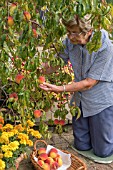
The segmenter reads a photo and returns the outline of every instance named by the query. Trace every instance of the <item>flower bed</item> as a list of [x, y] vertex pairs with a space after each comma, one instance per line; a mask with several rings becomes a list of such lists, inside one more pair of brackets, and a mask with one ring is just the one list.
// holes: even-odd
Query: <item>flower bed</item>
[[37, 139], [41, 138], [41, 134], [37, 131], [32, 128], [34, 125], [34, 123], [32, 121], [28, 120], [25, 126], [22, 126], [22, 124], [19, 124], [14, 126], [10, 124], [4, 124], [4, 120], [1, 116], [0, 119], [0, 170], [8, 169], [8, 168], [12, 167], [16, 167], [16, 169], [18, 168], [19, 164], [20, 161], [28, 155], [25, 154], [28, 146], [33, 146], [33, 140], [32, 142], [33, 137], [37, 138]]

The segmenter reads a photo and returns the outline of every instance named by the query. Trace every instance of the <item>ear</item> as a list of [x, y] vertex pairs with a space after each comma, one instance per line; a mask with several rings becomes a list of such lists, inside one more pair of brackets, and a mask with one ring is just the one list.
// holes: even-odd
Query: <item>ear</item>
[[88, 35], [90, 36], [91, 35], [93, 30], [92, 29], [88, 31]]

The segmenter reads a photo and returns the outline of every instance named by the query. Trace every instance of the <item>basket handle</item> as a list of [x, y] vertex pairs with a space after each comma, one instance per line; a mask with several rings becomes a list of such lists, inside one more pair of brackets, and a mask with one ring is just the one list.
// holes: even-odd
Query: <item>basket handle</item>
[[47, 143], [43, 140], [36, 140], [34, 144], [34, 149], [32, 150], [36, 151], [37, 150], [36, 147], [37, 143], [40, 142], [44, 143], [46, 146], [47, 148]]

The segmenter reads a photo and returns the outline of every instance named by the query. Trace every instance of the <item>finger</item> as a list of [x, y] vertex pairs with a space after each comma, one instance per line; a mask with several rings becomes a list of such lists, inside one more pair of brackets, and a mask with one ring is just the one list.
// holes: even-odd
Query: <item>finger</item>
[[44, 82], [43, 85], [45, 85], [51, 88], [53, 87], [53, 84], [51, 84]]
[[42, 89], [46, 91], [51, 91], [53, 89], [46, 87], [39, 87]]

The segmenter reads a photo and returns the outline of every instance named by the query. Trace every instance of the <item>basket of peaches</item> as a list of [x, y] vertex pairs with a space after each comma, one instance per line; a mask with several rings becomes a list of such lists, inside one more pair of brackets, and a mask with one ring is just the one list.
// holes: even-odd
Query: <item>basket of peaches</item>
[[[65, 153], [62, 151], [56, 148], [51, 145], [47, 145], [47, 143], [43, 140], [37, 140], [34, 144], [34, 148], [30, 156], [31, 160], [31, 161], [33, 164], [36, 170], [64, 170], [69, 169], [67, 168], [71, 166], [71, 154]], [[39, 143], [40, 142], [44, 143], [45, 146], [43, 147], [39, 147], [37, 150], [36, 146], [38, 142]]]

